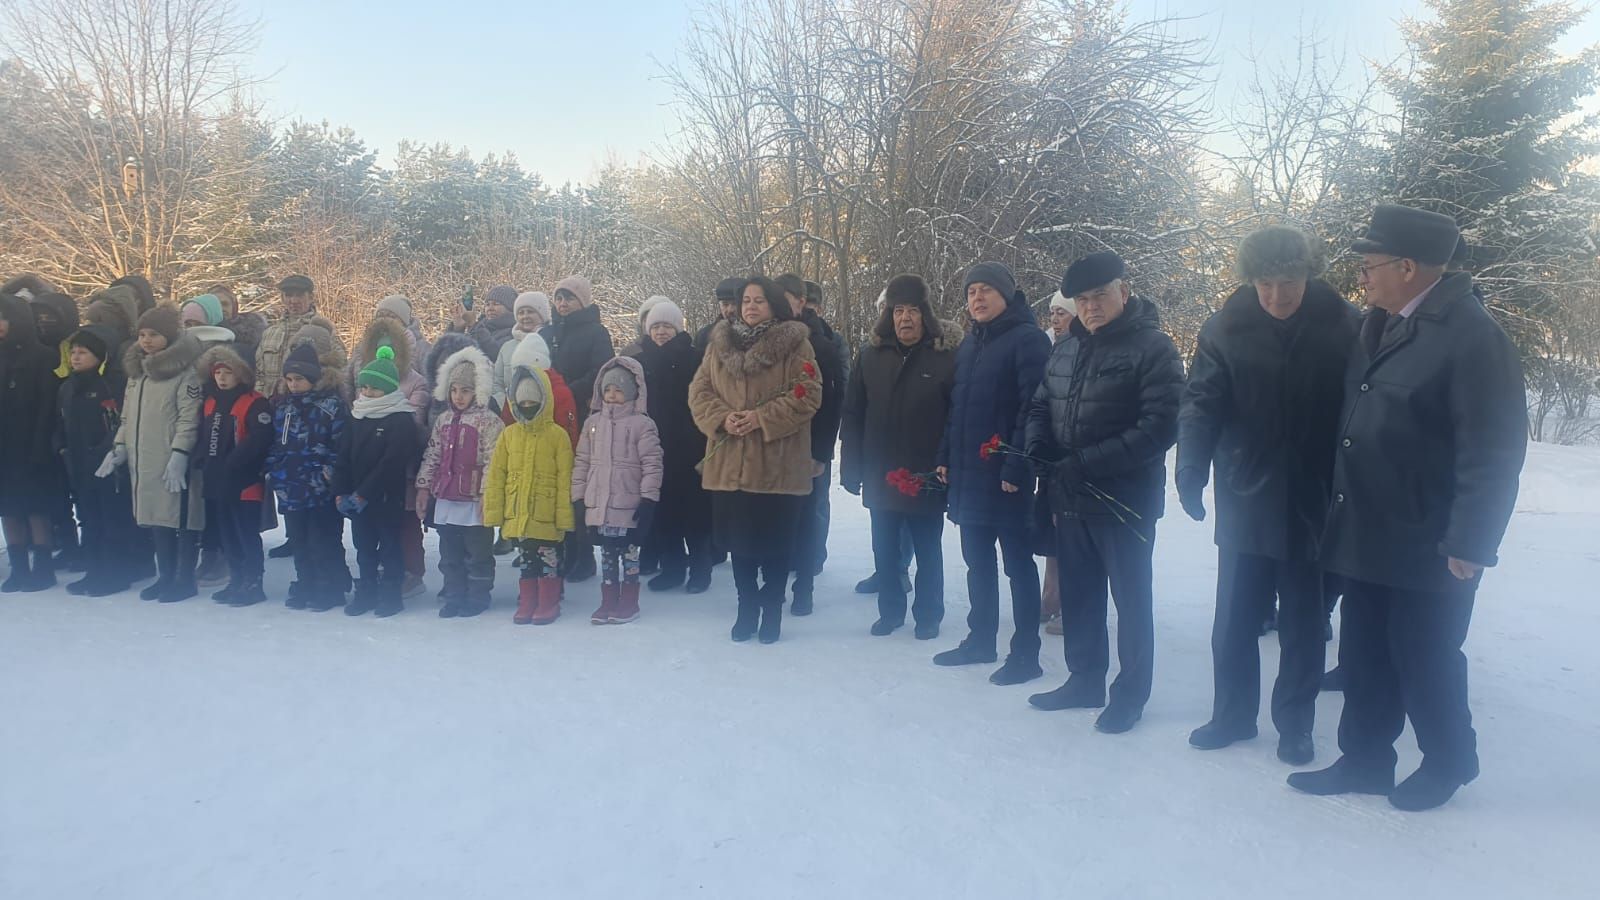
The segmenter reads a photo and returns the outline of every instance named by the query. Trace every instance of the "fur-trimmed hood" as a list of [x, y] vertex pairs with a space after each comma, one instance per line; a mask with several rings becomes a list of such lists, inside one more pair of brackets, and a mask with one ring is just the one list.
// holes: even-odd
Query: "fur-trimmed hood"
[[30, 301], [37, 300], [48, 294], [61, 293], [59, 289], [39, 275], [31, 273], [27, 273], [13, 278], [0, 285], [0, 293], [13, 294]]
[[177, 340], [156, 353], [146, 355], [136, 341], [131, 343], [124, 357], [124, 370], [130, 378], [148, 377], [157, 381], [165, 381], [178, 376], [197, 361], [206, 350], [201, 341], [192, 334], [185, 332]]
[[37, 328], [30, 303], [18, 295], [6, 292], [0, 294], [0, 316], [8, 322], [8, 333], [2, 344], [12, 346], [30, 346], [39, 344]]
[[804, 322], [797, 320], [778, 321], [771, 325], [749, 350], [741, 350], [735, 345], [732, 324], [723, 319], [715, 325], [710, 337], [708, 351], [717, 354], [724, 368], [733, 373], [747, 375], [768, 369], [783, 362], [802, 343], [810, 340], [810, 329]]
[[412, 367], [415, 339], [401, 321], [389, 315], [375, 316], [366, 328], [359, 346], [355, 366], [358, 371], [372, 362], [376, 357], [377, 348], [387, 340], [395, 354], [393, 361], [402, 378]]
[[591, 412], [600, 413], [605, 406], [603, 398], [603, 385], [605, 373], [614, 368], [623, 368], [631, 374], [637, 387], [638, 393], [636, 399], [622, 404], [626, 409], [624, 414], [640, 413], [645, 414], [648, 410], [647, 387], [643, 367], [635, 357], [619, 356], [602, 365], [596, 375], [591, 402]]
[[268, 326], [266, 318], [259, 313], [251, 312], [244, 312], [222, 321], [222, 326], [233, 332], [238, 343], [251, 347], [258, 347]]
[[[462, 332], [444, 332], [426, 353], [422, 374], [431, 387], [437, 387], [438, 381], [437, 375], [443, 362], [464, 348], [477, 346], [477, 342], [470, 336]], [[448, 395], [448, 388], [446, 388], [446, 398]]]
[[242, 357], [231, 345], [219, 344], [208, 347], [201, 355], [196, 363], [195, 368], [203, 383], [210, 383], [212, 376], [212, 369], [218, 364], [223, 364], [233, 371], [240, 384], [248, 389], [253, 389], [256, 381], [256, 373], [253, 364]]
[[309, 344], [314, 347], [323, 373], [314, 387], [315, 391], [337, 391], [342, 385], [343, 372], [348, 363], [348, 355], [334, 334], [334, 325], [324, 317], [314, 316], [310, 321], [300, 327], [290, 339], [289, 349], [301, 344]]
[[122, 284], [109, 287], [96, 292], [90, 296], [84, 320], [89, 324], [115, 330], [125, 339], [134, 336], [136, 324], [140, 314], [138, 294], [131, 285]]
[[[925, 311], [924, 318], [925, 333], [924, 342], [931, 342], [932, 349], [939, 351], [954, 351], [965, 337], [965, 328], [955, 320], [931, 318]], [[899, 341], [893, 331], [891, 311], [887, 336], [882, 331], [883, 319], [869, 336], [868, 344], [873, 347], [893, 346]]]
[[476, 345], [469, 342], [469, 345], [454, 352], [444, 359], [432, 373], [434, 386], [433, 396], [438, 402], [448, 403], [450, 399], [449, 373], [460, 364], [472, 364], [474, 373], [474, 404], [487, 407], [493, 388], [493, 366], [487, 357]]

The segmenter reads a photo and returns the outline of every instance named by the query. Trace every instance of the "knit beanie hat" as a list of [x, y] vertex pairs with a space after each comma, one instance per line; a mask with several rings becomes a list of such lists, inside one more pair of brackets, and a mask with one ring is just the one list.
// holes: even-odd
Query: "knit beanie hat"
[[607, 369], [601, 379], [602, 395], [605, 388], [616, 387], [621, 391], [626, 401], [635, 401], [638, 396], [638, 384], [632, 373], [623, 367], [619, 365]]
[[533, 291], [519, 294], [514, 303], [513, 310], [514, 314], [525, 308], [531, 308], [536, 312], [542, 323], [547, 324], [551, 322], [551, 309], [549, 297], [542, 292]]
[[593, 304], [592, 285], [589, 279], [580, 275], [574, 275], [561, 279], [556, 288], [556, 292], [566, 291], [574, 296], [582, 307], [587, 307]]
[[661, 302], [651, 308], [645, 318], [645, 330], [647, 334], [654, 325], [663, 323], [671, 325], [681, 333], [685, 328], [685, 320], [681, 309], [673, 302], [663, 298]]
[[298, 374], [314, 384], [318, 382], [322, 375], [322, 368], [316, 347], [310, 341], [302, 341], [294, 346], [288, 355], [282, 368], [283, 374]]
[[221, 324], [225, 316], [220, 298], [208, 293], [197, 296], [184, 304], [181, 314], [182, 322], [195, 324], [216, 326]]
[[176, 342], [181, 334], [182, 328], [180, 314], [176, 307], [169, 305], [161, 305], [152, 308], [141, 315], [136, 326], [136, 332], [140, 330], [150, 330], [162, 335], [169, 344]]
[[544, 395], [543, 386], [538, 376], [528, 376], [520, 379], [515, 388], [514, 399], [517, 406], [540, 405], [544, 404]]
[[963, 287], [963, 293], [974, 284], [981, 283], [991, 285], [1009, 304], [1017, 290], [1014, 275], [1004, 263], [994, 261], [978, 263], [968, 270]]
[[447, 383], [450, 388], [463, 387], [476, 390], [476, 382], [477, 370], [472, 360], [463, 360], [455, 365], [449, 372], [447, 376]]
[[392, 316], [408, 326], [412, 323], [413, 313], [411, 303], [407, 297], [399, 294], [394, 294], [385, 297], [378, 302], [375, 312]]
[[69, 340], [69, 347], [81, 347], [89, 352], [98, 360], [102, 362], [106, 361], [109, 351], [107, 342], [90, 330], [79, 330], [72, 335]]
[[399, 374], [394, 361], [395, 353], [392, 347], [386, 343], [378, 347], [374, 360], [361, 370], [357, 379], [357, 386], [374, 388], [388, 395], [399, 388]]
[[1051, 296], [1048, 306], [1051, 310], [1060, 309], [1065, 311], [1070, 315], [1076, 315], [1075, 302], [1073, 298], [1065, 296], [1059, 290]]
[[485, 297], [485, 303], [497, 303], [508, 308], [513, 307], [519, 295], [516, 289], [508, 285], [500, 285], [491, 289]]

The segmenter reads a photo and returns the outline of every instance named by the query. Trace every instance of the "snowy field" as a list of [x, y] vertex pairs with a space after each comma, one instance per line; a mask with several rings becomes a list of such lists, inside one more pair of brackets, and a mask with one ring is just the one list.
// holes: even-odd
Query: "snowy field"
[[[954, 530], [947, 529], [948, 615], [939, 641], [869, 637], [875, 605], [849, 589], [870, 567], [865, 513], [842, 491], [835, 496], [832, 553], [811, 619], [786, 619], [779, 645], [729, 642], [734, 600], [726, 566], [708, 595], [644, 595], [644, 617], [628, 627], [591, 627], [595, 582], [572, 588], [563, 619], [550, 628], [512, 626], [514, 571], [502, 560], [494, 609], [476, 620], [438, 620], [431, 595], [390, 621], [289, 611], [276, 602], [238, 611], [201, 600], [163, 606], [128, 595], [90, 601], [58, 592], [0, 598], [0, 899], [208, 898], [814, 897], [1551, 898], [1596, 896], [1590, 864], [1600, 841], [1600, 603], [1600, 451], [1534, 446], [1501, 566], [1486, 578], [1468, 647], [1484, 774], [1440, 812], [1395, 813], [1382, 798], [1312, 799], [1287, 789], [1267, 716], [1259, 739], [1217, 754], [1190, 750], [1185, 738], [1210, 712], [1209, 636], [1215, 563], [1208, 529], [1170, 511], [1157, 539], [1157, 686], [1142, 724], [1125, 737], [1094, 733], [1091, 712], [1037, 713], [1024, 699], [1064, 678], [1060, 638], [1045, 637], [1045, 678], [1023, 687], [991, 687], [988, 668], [936, 669], [928, 658], [963, 637], [966, 602]], [[1340, 696], [1323, 694], [1316, 731], [1319, 766], [1332, 760]], [[292, 566], [271, 561], [268, 588], [280, 601]], [[1401, 778], [1417, 761], [1409, 736], [1402, 740]], [[1263, 638], [1271, 680], [1277, 648]]]

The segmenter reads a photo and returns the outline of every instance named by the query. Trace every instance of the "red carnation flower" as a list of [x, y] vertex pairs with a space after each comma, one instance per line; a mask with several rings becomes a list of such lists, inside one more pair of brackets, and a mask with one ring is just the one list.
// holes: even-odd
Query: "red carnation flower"
[[1002, 442], [999, 435], [995, 434], [986, 442], [980, 448], [980, 457], [985, 460], [989, 459], [992, 455], [1000, 450], [1002, 446]]
[[794, 388], [793, 393], [796, 398], [803, 399], [807, 394], [805, 386], [798, 383]]
[[813, 364], [809, 362], [803, 364], [802, 370], [805, 375], [809, 377], [816, 377], [816, 370]]

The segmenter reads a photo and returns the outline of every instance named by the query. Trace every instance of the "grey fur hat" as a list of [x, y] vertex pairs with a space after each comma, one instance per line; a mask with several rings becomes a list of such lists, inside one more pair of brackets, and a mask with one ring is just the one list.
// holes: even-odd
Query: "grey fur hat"
[[1268, 225], [1253, 231], [1241, 241], [1236, 255], [1235, 270], [1240, 281], [1247, 283], [1259, 280], [1285, 278], [1314, 278], [1322, 272], [1324, 264], [1320, 243], [1299, 229], [1282, 225]]

